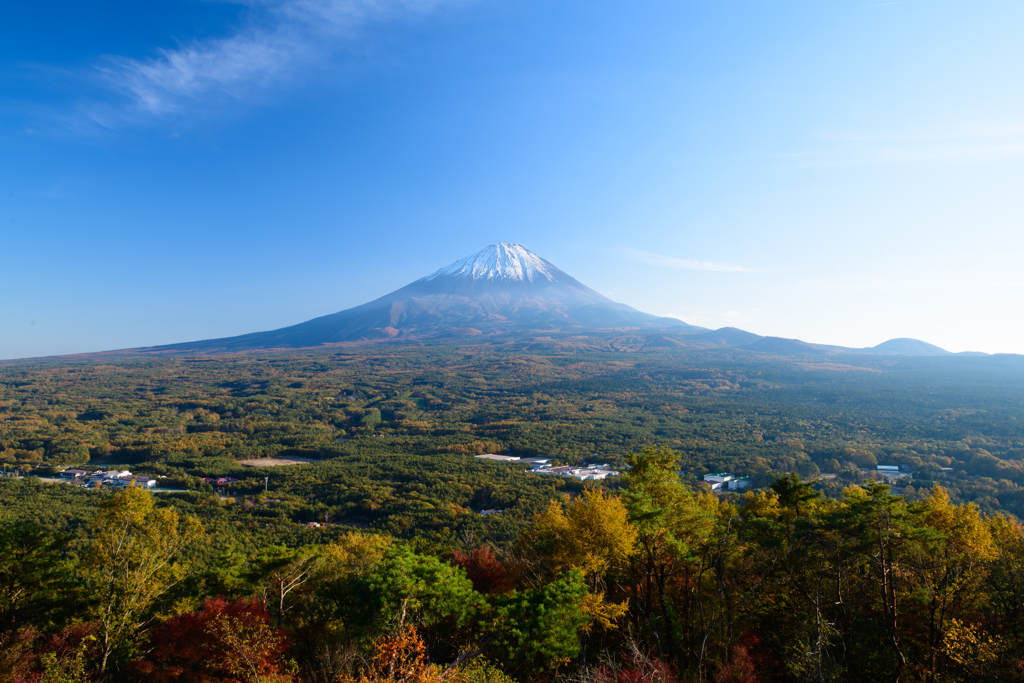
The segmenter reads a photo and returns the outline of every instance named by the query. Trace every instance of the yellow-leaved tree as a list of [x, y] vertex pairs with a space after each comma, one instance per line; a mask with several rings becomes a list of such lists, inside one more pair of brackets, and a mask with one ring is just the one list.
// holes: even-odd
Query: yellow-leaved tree
[[531, 529], [524, 534], [520, 543], [520, 557], [527, 561], [519, 563], [520, 580], [537, 588], [574, 569], [581, 570], [589, 591], [580, 608], [591, 620], [609, 630], [628, 609], [628, 601], [612, 602], [605, 599], [609, 574], [623, 564], [634, 550], [637, 532], [629, 520], [627, 510], [619, 498], [597, 488], [588, 488], [565, 505], [552, 501], [545, 511], [538, 514]]
[[190, 563], [183, 553], [200, 538], [202, 527], [194, 517], [182, 517], [172, 508], [156, 508], [153, 496], [143, 489], [132, 487], [113, 494], [103, 502], [92, 523], [93, 540], [81, 563], [84, 579], [96, 601], [93, 615], [99, 627], [97, 635], [101, 655], [100, 674], [105, 676], [114, 655], [130, 656], [133, 645], [142, 637], [153, 616], [151, 608], [187, 573]]
[[951, 620], [969, 610], [981, 595], [980, 587], [987, 573], [987, 564], [995, 557], [996, 547], [989, 529], [975, 504], [969, 503], [958, 505], [952, 503], [944, 487], [935, 485], [921, 504], [920, 524], [931, 534], [923, 536], [920, 551], [912, 560], [917, 578], [921, 584], [928, 620], [927, 666], [933, 676], [938, 669], [938, 657], [943, 651]]
[[[986, 611], [989, 615], [988, 626], [1002, 641], [1003, 668], [1024, 672], [1024, 526], [1017, 520], [1004, 515], [994, 515], [985, 520], [996, 547], [995, 557], [988, 565], [988, 573], [986, 579]], [[1008, 676], [1001, 680], [1013, 680]]]

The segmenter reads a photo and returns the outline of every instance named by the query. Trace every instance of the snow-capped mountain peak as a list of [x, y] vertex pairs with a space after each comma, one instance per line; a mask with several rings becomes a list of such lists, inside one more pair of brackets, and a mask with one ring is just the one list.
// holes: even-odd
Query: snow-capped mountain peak
[[554, 281], [557, 268], [542, 258], [520, 245], [502, 242], [488, 247], [473, 255], [455, 262], [424, 278], [430, 280], [445, 276], [471, 279], [475, 280], [535, 282], [542, 281]]
[[562, 331], [576, 335], [591, 330], [638, 329], [707, 331], [673, 319], [656, 317], [616, 303], [589, 288], [544, 259], [520, 245], [499, 242], [373, 301], [285, 328], [228, 338], [164, 347], [168, 349], [237, 349], [299, 347], [348, 342], [402, 338], [441, 339], [494, 335]]

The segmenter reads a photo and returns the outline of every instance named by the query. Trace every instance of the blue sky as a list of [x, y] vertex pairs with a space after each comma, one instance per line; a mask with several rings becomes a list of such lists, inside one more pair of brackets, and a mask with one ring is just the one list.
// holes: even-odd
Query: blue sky
[[954, 350], [1024, 353], [1024, 90], [1022, 82], [1024, 6], [1018, 2], [832, 2], [425, 0], [114, 1], [91, 3], [40, 0], [4, 8], [0, 46], [0, 358], [94, 351], [225, 336], [280, 327], [365, 302], [497, 241], [520, 242], [595, 289], [636, 308], [713, 328], [727, 325], [820, 343], [865, 346], [907, 335]]

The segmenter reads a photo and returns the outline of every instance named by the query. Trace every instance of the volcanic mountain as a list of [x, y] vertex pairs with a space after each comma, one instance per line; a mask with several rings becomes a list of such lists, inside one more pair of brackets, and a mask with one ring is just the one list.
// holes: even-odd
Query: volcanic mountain
[[277, 330], [161, 347], [165, 350], [221, 350], [317, 346], [330, 343], [393, 338], [425, 339], [508, 332], [546, 331], [581, 332], [619, 328], [662, 329], [680, 332], [702, 332], [706, 330], [675, 319], [653, 316], [608, 299], [520, 245], [499, 242], [378, 299], [356, 307]]

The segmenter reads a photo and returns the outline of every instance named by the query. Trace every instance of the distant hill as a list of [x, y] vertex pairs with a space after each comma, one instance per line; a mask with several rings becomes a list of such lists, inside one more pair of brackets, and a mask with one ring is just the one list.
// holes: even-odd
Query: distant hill
[[702, 332], [707, 330], [673, 318], [654, 316], [613, 301], [586, 286], [521, 245], [500, 243], [460, 260], [387, 295], [366, 304], [281, 329], [232, 337], [156, 347], [154, 351], [203, 351], [316, 346], [330, 343], [396, 339], [433, 339], [533, 331], [585, 333], [602, 330], [670, 330], [676, 332]]
[[862, 351], [866, 353], [883, 354], [895, 354], [913, 356], [938, 356], [953, 355], [948, 351], [923, 341], [909, 338], [895, 338]]

